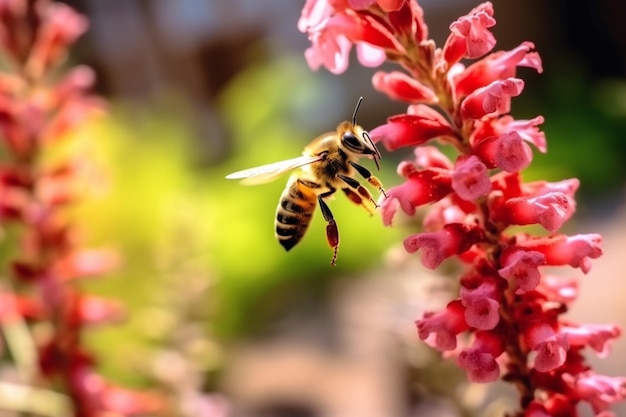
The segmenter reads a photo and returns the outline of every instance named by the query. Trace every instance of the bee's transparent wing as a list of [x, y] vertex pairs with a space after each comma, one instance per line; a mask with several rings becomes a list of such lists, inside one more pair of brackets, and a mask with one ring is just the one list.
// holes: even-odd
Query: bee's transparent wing
[[229, 174], [224, 178], [229, 179], [242, 179], [241, 184], [254, 185], [269, 182], [274, 180], [284, 173], [299, 167], [313, 163], [321, 160], [321, 156], [301, 156], [299, 157], [248, 169]]

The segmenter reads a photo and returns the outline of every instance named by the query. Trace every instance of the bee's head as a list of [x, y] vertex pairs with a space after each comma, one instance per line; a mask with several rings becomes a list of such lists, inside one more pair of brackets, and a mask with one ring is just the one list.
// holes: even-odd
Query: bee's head
[[356, 124], [356, 115], [363, 98], [360, 96], [354, 111], [351, 125], [341, 135], [341, 143], [349, 150], [357, 154], [370, 156], [375, 162], [378, 169], [380, 170], [378, 160], [381, 160], [381, 155], [377, 148], [366, 131]]

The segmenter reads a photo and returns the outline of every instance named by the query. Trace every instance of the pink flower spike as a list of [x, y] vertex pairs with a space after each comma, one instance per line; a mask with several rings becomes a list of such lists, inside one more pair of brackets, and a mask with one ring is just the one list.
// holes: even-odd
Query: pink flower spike
[[459, 156], [456, 161], [452, 175], [452, 187], [459, 197], [467, 201], [472, 201], [488, 194], [491, 190], [491, 183], [486, 166], [476, 155], [470, 156]]
[[490, 2], [485, 2], [475, 8], [466, 15], [461, 17], [450, 25], [450, 34], [443, 48], [443, 54], [446, 61], [450, 65], [454, 64], [462, 58], [475, 59], [487, 53], [494, 47], [496, 42], [495, 38], [488, 28], [494, 26], [496, 22], [493, 16], [493, 7]]
[[432, 110], [422, 112], [418, 115], [401, 114], [389, 117], [386, 124], [375, 128], [368, 133], [375, 143], [382, 142], [387, 150], [391, 151], [403, 147], [420, 145], [430, 140], [444, 136], [453, 136], [454, 132], [448, 123], [438, 114]]
[[566, 336], [569, 343], [576, 346], [588, 346], [597, 352], [599, 357], [603, 358], [607, 357], [610, 352], [610, 346], [609, 342], [613, 339], [617, 339], [621, 334], [621, 330], [619, 326], [615, 325], [611, 325], [587, 324], [589, 325], [569, 326], [563, 326], [561, 332]]
[[416, 322], [419, 337], [440, 351], [447, 351], [454, 350], [457, 344], [456, 335], [468, 329], [463, 313], [464, 309], [459, 299], [449, 302], [445, 310], [437, 313], [426, 313], [422, 319]]
[[465, 318], [468, 325], [478, 330], [490, 330], [495, 328], [500, 319], [499, 312], [500, 303], [497, 299], [497, 289], [493, 283], [488, 282], [484, 282], [475, 288], [469, 288], [462, 286], [460, 292], [460, 297], [462, 302], [465, 307]]
[[549, 325], [542, 323], [538, 323], [529, 326], [525, 331], [525, 335], [528, 346], [537, 353], [534, 362], [534, 368], [539, 372], [549, 372], [559, 367], [565, 363], [566, 355], [570, 347], [565, 334], [557, 333]]
[[560, 235], [543, 238], [530, 239], [522, 242], [518, 242], [517, 246], [526, 250], [531, 250], [541, 252], [546, 258], [546, 265], [569, 265], [575, 268], [580, 268], [582, 272], [586, 274], [591, 269], [590, 258], [594, 259], [602, 255], [601, 243], [603, 238], [597, 234], [579, 235], [571, 236]]
[[545, 257], [542, 253], [533, 251], [516, 250], [512, 252], [505, 252], [502, 256], [502, 262], [503, 267], [497, 272], [503, 277], [511, 281], [516, 289], [516, 293], [521, 293], [534, 290], [540, 282], [541, 276], [537, 266], [545, 264]]
[[436, 147], [434, 146], [420, 146], [415, 148], [414, 152], [416, 165], [422, 168], [439, 168], [445, 170], [453, 170], [453, 165], [449, 158]]
[[467, 251], [470, 247], [484, 238], [482, 229], [478, 227], [473, 227], [463, 224], [446, 224], [442, 230], [431, 232], [426, 232], [413, 235], [405, 239], [404, 244], [405, 250], [411, 254], [423, 248], [422, 262], [427, 268], [434, 269], [440, 265], [445, 259], [453, 255], [459, 255]]
[[413, 104], [420, 103], [434, 103], [436, 100], [436, 96], [432, 89], [426, 86], [413, 78], [402, 72], [397, 71], [387, 72], [380, 71], [374, 74], [372, 81], [375, 89], [386, 94], [392, 99]]
[[495, 333], [484, 331], [478, 331], [475, 335], [475, 340], [472, 346], [463, 350], [459, 355], [458, 360], [458, 365], [466, 370], [468, 378], [471, 382], [482, 383], [494, 382], [500, 375], [500, 368], [495, 359], [504, 352], [504, 344], [502, 339]]
[[588, 371], [576, 375], [564, 374], [562, 377], [564, 382], [582, 399], [590, 403], [594, 412], [598, 415], [603, 412], [607, 412], [612, 404], [626, 399], [626, 378], [622, 377], [611, 377], [597, 374], [592, 371]]
[[524, 85], [524, 81], [517, 78], [508, 78], [504, 80], [499, 80], [476, 90], [465, 98], [461, 105], [461, 112], [462, 116], [474, 119], [479, 119], [488, 114], [496, 115], [510, 113], [510, 108], [511, 98], [517, 96], [522, 92]]

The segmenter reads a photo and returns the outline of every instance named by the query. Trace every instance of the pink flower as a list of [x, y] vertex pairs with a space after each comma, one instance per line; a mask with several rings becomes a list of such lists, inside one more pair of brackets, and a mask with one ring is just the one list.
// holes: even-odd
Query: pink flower
[[403, 184], [392, 188], [387, 191], [387, 197], [380, 202], [380, 207], [382, 215], [383, 221], [386, 225], [390, 225], [399, 206], [406, 214], [413, 215], [416, 208], [422, 205], [442, 198], [452, 191], [449, 174], [445, 171], [432, 169], [426, 169], [415, 173], [409, 176], [407, 181]]
[[493, 219], [497, 221], [514, 225], [519, 225], [540, 224], [547, 230], [553, 232], [558, 231], [567, 219], [569, 212], [570, 199], [562, 193], [554, 192], [531, 198], [527, 197], [518, 197], [512, 198], [500, 204], [493, 204]]
[[422, 263], [428, 268], [433, 269], [440, 265], [445, 259], [453, 255], [458, 255], [463, 253], [483, 238], [482, 230], [477, 227], [473, 227], [461, 224], [446, 224], [442, 230], [434, 232], [428, 232], [412, 235], [405, 239], [404, 246], [408, 253], [413, 253], [422, 248]]
[[533, 68], [541, 74], [542, 70], [541, 60], [539, 56], [536, 52], [530, 52], [534, 47], [533, 42], [523, 42], [520, 46], [510, 51], [502, 51], [491, 54], [481, 60], [476, 62], [459, 74], [453, 79], [456, 94], [460, 97], [466, 96], [478, 89], [498, 80], [502, 80], [516, 76], [516, 69], [519, 65]]
[[569, 344], [564, 334], [555, 332], [550, 326], [542, 323], [538, 323], [530, 326], [526, 329], [525, 334], [528, 346], [537, 353], [534, 362], [534, 368], [540, 372], [549, 372], [563, 365], [566, 359], [566, 355], [569, 348]]
[[531, 251], [516, 250], [506, 252], [503, 254], [501, 263], [503, 267], [497, 271], [501, 276], [512, 281], [517, 293], [530, 291], [534, 290], [540, 283], [541, 277], [538, 267], [545, 264], [545, 257], [541, 252]]
[[496, 40], [492, 33], [488, 31], [488, 28], [494, 26], [496, 22], [493, 16], [493, 5], [489, 2], [485, 2], [472, 10], [465, 16], [461, 17], [450, 25], [450, 34], [443, 48], [443, 54], [449, 65], [456, 63], [462, 58], [468, 58], [472, 59], [477, 58], [487, 53], [495, 46]]
[[608, 410], [611, 404], [619, 401], [623, 401], [626, 396], [626, 378], [620, 377], [610, 377], [597, 374], [591, 371], [575, 375], [564, 374], [562, 379], [573, 389], [574, 393], [591, 404], [595, 413], [600, 413]]
[[485, 281], [474, 287], [468, 287], [464, 285], [461, 287], [460, 296], [461, 301], [465, 308], [465, 318], [468, 325], [478, 330], [491, 330], [495, 328], [498, 323], [500, 318], [498, 310], [500, 306], [499, 297], [499, 290], [494, 282], [490, 281]]
[[523, 80], [516, 78], [506, 78], [508, 79], [495, 81], [484, 87], [479, 88], [466, 97], [461, 104], [461, 111], [463, 116], [472, 119], [479, 119], [486, 115], [496, 115], [508, 113], [510, 109], [511, 98], [517, 96], [522, 92], [524, 85]]
[[452, 136], [454, 132], [448, 123], [440, 114], [426, 106], [417, 107], [416, 114], [402, 114], [389, 117], [386, 124], [373, 129], [369, 133], [374, 142], [382, 142], [387, 150], [391, 151], [402, 147], [419, 145], [427, 142], [433, 139], [445, 136]]
[[621, 329], [615, 325], [580, 325], [576, 326], [565, 326], [560, 330], [567, 338], [568, 342], [572, 345], [583, 346], [588, 346], [595, 350], [602, 358], [608, 356], [609, 352], [609, 342], [613, 339], [618, 338], [621, 334]]
[[386, 94], [391, 98], [396, 100], [403, 101], [413, 104], [420, 103], [432, 103], [436, 101], [436, 97], [433, 91], [428, 87], [404, 73], [398, 71], [388, 72], [379, 71], [374, 74], [372, 81], [375, 89]]
[[377, 66], [385, 59], [384, 50], [400, 52], [402, 47], [387, 29], [371, 16], [357, 14], [351, 9], [343, 7], [336, 8], [329, 0], [307, 0], [298, 24], [299, 31], [307, 33], [313, 45], [304, 53], [310, 68], [316, 69], [323, 65], [330, 71], [336, 74], [344, 72], [348, 65], [348, 57], [352, 44], [356, 44], [361, 63], [367, 66]]
[[519, 248], [540, 252], [545, 256], [547, 265], [569, 265], [575, 268], [580, 268], [585, 274], [591, 269], [589, 258], [597, 258], [602, 254], [602, 250], [600, 246], [602, 240], [600, 235], [595, 234], [590, 234], [586, 235], [578, 235], [570, 237], [561, 235], [543, 238], [528, 239], [518, 243]]
[[433, 346], [442, 351], [453, 350], [456, 348], [456, 335], [467, 329], [467, 325], [464, 319], [463, 307], [459, 301], [453, 301], [448, 304], [445, 310], [438, 313], [426, 313], [421, 320], [416, 321], [416, 324], [419, 336], [422, 340], [430, 339], [431, 334], [435, 336], [430, 342]]
[[457, 194], [464, 200], [471, 201], [488, 194], [491, 190], [491, 183], [488, 176], [487, 167], [474, 155], [467, 157], [462, 156], [457, 159], [451, 176], [452, 182], [452, 187]]
[[475, 339], [473, 345], [469, 348], [464, 349], [459, 355], [458, 360], [459, 366], [465, 369], [469, 380], [473, 382], [483, 383], [496, 381], [500, 374], [500, 368], [495, 359], [504, 352], [504, 345], [501, 338], [490, 332], [480, 331], [475, 333]]

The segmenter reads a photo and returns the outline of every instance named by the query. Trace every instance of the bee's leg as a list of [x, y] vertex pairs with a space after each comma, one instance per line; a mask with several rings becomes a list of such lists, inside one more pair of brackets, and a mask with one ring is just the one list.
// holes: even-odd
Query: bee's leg
[[337, 190], [332, 189], [329, 191], [319, 195], [318, 199], [322, 213], [324, 218], [327, 223], [326, 228], [326, 234], [327, 240], [329, 244], [333, 250], [333, 256], [331, 260], [331, 265], [335, 267], [336, 263], [337, 255], [339, 243], [339, 235], [338, 228], [335, 221], [332, 213], [330, 209], [326, 203], [323, 199], [331, 195]]
[[342, 189], [350, 201], [351, 201], [357, 205], [362, 206], [370, 215], [374, 215], [374, 210], [367, 204], [365, 202], [363, 198], [357, 193], [350, 188], [346, 187], [347, 188], [342, 188]]
[[382, 183], [377, 177], [372, 175], [370, 171], [366, 168], [354, 162], [349, 161], [350, 165], [352, 165], [362, 177], [368, 181], [371, 185], [375, 187], [387, 198], [387, 195], [382, 185]]
[[[336, 175], [345, 182], [352, 190], [356, 191], [357, 195], [368, 200], [372, 203], [374, 207], [378, 207], [376, 202], [373, 198], [370, 192], [364, 187], [355, 179], [341, 174]], [[355, 201], [352, 196], [348, 195], [349, 198], [353, 201]], [[365, 205], [361, 200], [361, 204], [365, 207]], [[365, 208], [371, 212], [367, 207]]]

